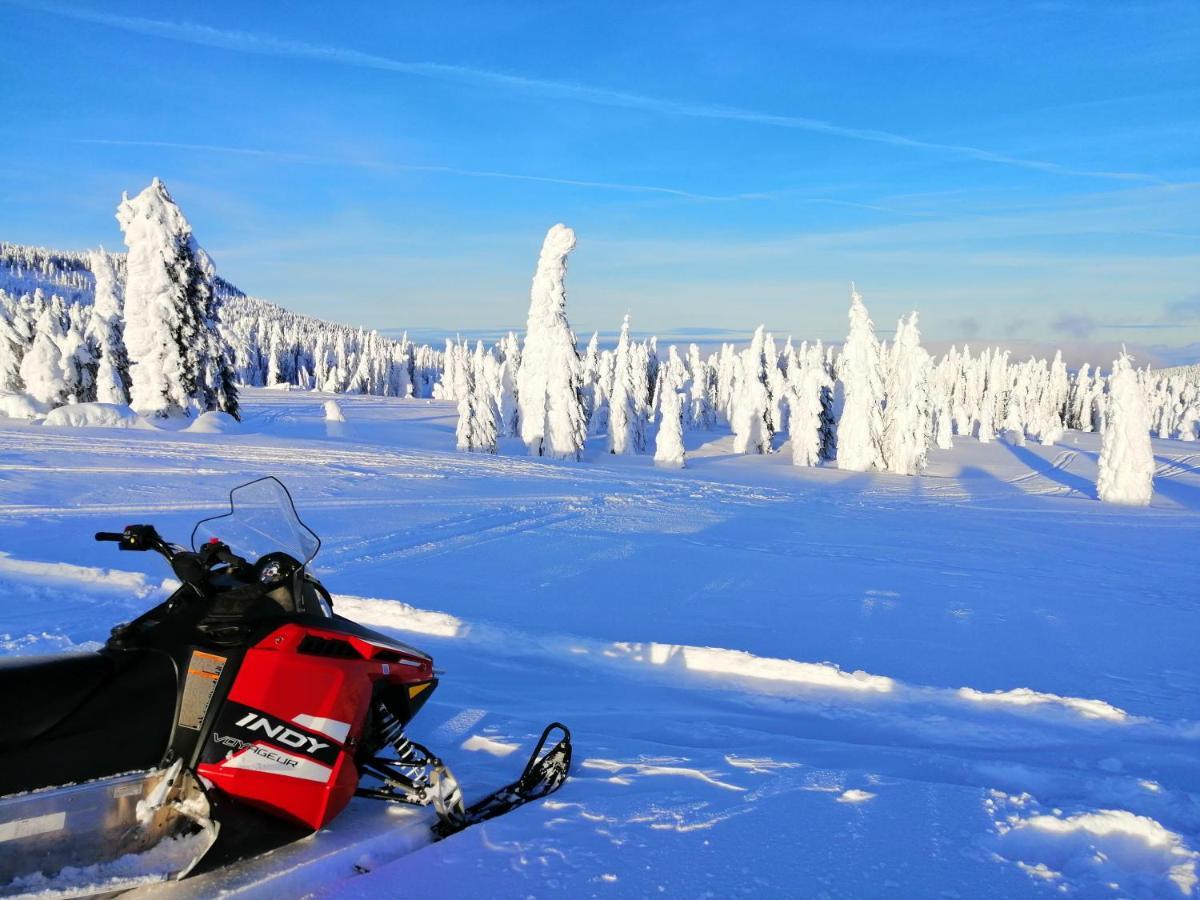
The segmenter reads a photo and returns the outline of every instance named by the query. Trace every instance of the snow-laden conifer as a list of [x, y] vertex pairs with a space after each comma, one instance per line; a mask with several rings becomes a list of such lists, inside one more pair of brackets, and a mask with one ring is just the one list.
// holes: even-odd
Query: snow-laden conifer
[[730, 401], [730, 422], [734, 435], [734, 453], [771, 453], [777, 407], [771, 395], [771, 369], [777, 370], [774, 353], [767, 350], [772, 343], [761, 324], [756, 330], [749, 345], [740, 355]]
[[56, 296], [52, 302], [46, 304], [36, 320], [32, 343], [21, 360], [20, 375], [29, 396], [39, 403], [52, 407], [61, 405], [67, 401], [68, 387], [64, 374], [64, 367], [61, 346], [65, 333], [61, 301]]
[[825, 367], [822, 350], [819, 343], [810, 349], [805, 341], [789, 365], [787, 375], [789, 437], [793, 464], [799, 466], [817, 466], [822, 459], [823, 399], [824, 392], [833, 385]]
[[848, 335], [838, 359], [838, 378], [842, 393], [841, 409], [837, 424], [837, 464], [840, 469], [859, 471], [884, 468], [883, 441], [883, 388], [879, 345], [874, 333], [874, 328], [861, 296], [852, 285]]
[[19, 393], [25, 387], [20, 375], [20, 364], [29, 343], [28, 335], [24, 334], [18, 319], [17, 301], [0, 288], [0, 393]]
[[586, 424], [580, 395], [581, 374], [576, 342], [565, 313], [565, 281], [567, 257], [576, 245], [575, 233], [563, 224], [552, 226], [545, 237], [531, 289], [531, 301], [521, 362], [517, 377], [520, 434], [531, 455], [544, 455], [569, 459], [580, 459], [586, 436]]
[[585, 351], [581, 364], [581, 398], [583, 405], [585, 422], [590, 434], [592, 417], [596, 406], [597, 385], [600, 377], [600, 354], [598, 332], [593, 332]]
[[609, 453], [616, 454], [645, 453], [646, 437], [648, 410], [646, 383], [647, 375], [643, 345], [630, 338], [630, 316], [625, 314], [614, 359], [613, 392], [609, 401], [608, 440]]
[[733, 399], [737, 387], [736, 383], [740, 366], [740, 358], [734, 347], [727, 343], [723, 343], [719, 353], [716, 368], [716, 389], [717, 411], [727, 422], [731, 421]]
[[693, 430], [710, 431], [715, 425], [714, 397], [715, 381], [712, 366], [701, 356], [698, 346], [693, 343], [689, 345], [687, 359], [688, 379], [687, 410], [685, 417], [686, 426]]
[[928, 353], [921, 347], [916, 311], [898, 322], [895, 340], [889, 349], [885, 390], [887, 401], [883, 414], [884, 457], [888, 471], [898, 474], [915, 475], [924, 470], [931, 436], [932, 413], [929, 390], [930, 367]]
[[659, 395], [660, 419], [655, 448], [654, 461], [657, 466], [673, 468], [683, 468], [686, 463], [686, 453], [683, 441], [683, 395], [671, 388], [669, 379], [660, 378], [661, 387]]
[[95, 280], [94, 298], [88, 323], [87, 334], [96, 360], [95, 389], [97, 401], [119, 405], [129, 404], [129, 380], [128, 361], [124, 343], [123, 285], [119, 279], [112, 255], [100, 249], [89, 253], [89, 264]]
[[760, 341], [756, 348], [754, 342], [740, 354], [737, 360], [736, 375], [731, 401], [730, 422], [734, 437], [733, 452], [741, 454], [763, 454], [771, 452], [771, 435], [768, 424], [770, 398], [763, 378], [760, 327], [758, 333]]
[[1178, 439], [1185, 442], [1192, 442], [1196, 440], [1198, 427], [1200, 427], [1200, 389], [1194, 384], [1190, 384], [1185, 387], [1181, 396], [1182, 408], [1178, 424]]
[[592, 412], [589, 424], [589, 434], [605, 437], [607, 442], [610, 426], [611, 394], [615, 381], [615, 353], [607, 349], [600, 351], [597, 363], [596, 381], [593, 386]]
[[1067, 426], [1072, 429], [1088, 432], [1092, 431], [1091, 410], [1091, 387], [1092, 381], [1089, 364], [1085, 362], [1078, 370], [1071, 384], [1068, 404], [1069, 408]]
[[[457, 448], [462, 451], [491, 453], [495, 454], [498, 449], [498, 413], [495, 402], [496, 388], [489, 381], [492, 371], [498, 372], [494, 358], [484, 350], [483, 343], [478, 341], [473, 355], [466, 358], [466, 363], [460, 372], [457, 387], [460, 393], [458, 404], [459, 417], [456, 429]], [[489, 366], [488, 360], [492, 360], [493, 366]]]
[[688, 370], [675, 345], [670, 345], [668, 349], [668, 356], [665, 363], [660, 362], [658, 369], [658, 383], [655, 388], [654, 395], [661, 401], [662, 393], [668, 391], [686, 394], [688, 387]]
[[207, 411], [224, 411], [236, 417], [238, 408], [232, 368], [217, 329], [217, 303], [213, 289], [214, 270], [210, 258], [198, 247], [188, 223], [160, 180], [156, 180], [132, 200], [125, 194], [116, 214], [129, 248], [125, 292], [125, 343], [129, 358], [131, 405], [143, 415], [162, 416]]
[[66, 324], [60, 346], [67, 403], [86, 403], [95, 401], [95, 377], [97, 366], [92, 350], [84, 334], [83, 325], [84, 319], [76, 304], [75, 309], [66, 316]]
[[1150, 436], [1150, 424], [1144, 396], [1127, 353], [1123, 352], [1114, 364], [1108, 383], [1107, 421], [1102, 440], [1097, 487], [1099, 497], [1102, 501], [1132, 505], [1148, 505], [1152, 497], [1155, 466]]

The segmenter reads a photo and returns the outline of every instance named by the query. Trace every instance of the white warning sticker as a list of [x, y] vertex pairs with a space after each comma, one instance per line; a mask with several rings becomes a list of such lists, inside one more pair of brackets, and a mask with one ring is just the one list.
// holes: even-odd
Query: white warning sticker
[[66, 815], [65, 811], [0, 823], [0, 843], [60, 831], [65, 827]]

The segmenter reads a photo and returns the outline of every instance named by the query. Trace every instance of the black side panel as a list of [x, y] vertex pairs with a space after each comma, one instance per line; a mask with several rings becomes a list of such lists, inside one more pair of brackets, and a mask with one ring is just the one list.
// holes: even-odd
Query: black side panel
[[[108, 668], [92, 663], [87, 670], [93, 676], [88, 693], [70, 713], [36, 737], [0, 750], [0, 795], [65, 783], [78, 782], [158, 765], [169, 740], [175, 712], [176, 684], [175, 666], [168, 657], [157, 652], [113, 654], [111, 663], [101, 655], [96, 655]], [[79, 677], [81, 672], [64, 666], [60, 672], [51, 666], [44, 675], [47, 679]], [[24, 691], [35, 690], [31, 683]]]

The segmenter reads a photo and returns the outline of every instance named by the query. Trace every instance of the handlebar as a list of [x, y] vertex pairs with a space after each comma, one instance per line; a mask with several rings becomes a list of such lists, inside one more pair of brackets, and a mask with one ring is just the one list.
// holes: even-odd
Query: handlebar
[[154, 550], [167, 559], [175, 573], [180, 580], [191, 585], [202, 595], [210, 571], [220, 564], [224, 564], [234, 571], [247, 568], [246, 561], [232, 553], [226, 545], [215, 539], [202, 547], [199, 552], [191, 552], [167, 543], [157, 532], [153, 525], [127, 525], [122, 533], [96, 532], [95, 540], [103, 542], [117, 542], [121, 551], [139, 551]]

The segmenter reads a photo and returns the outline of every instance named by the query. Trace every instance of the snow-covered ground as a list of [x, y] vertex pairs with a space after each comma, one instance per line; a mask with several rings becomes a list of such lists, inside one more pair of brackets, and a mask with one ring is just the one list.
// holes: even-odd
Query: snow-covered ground
[[244, 426], [225, 433], [49, 427], [0, 418], [0, 654], [31, 654], [98, 645], [113, 623], [147, 607], [164, 589], [161, 561], [92, 543], [91, 533], [145, 520], [182, 542], [196, 519], [220, 507], [230, 487], [265, 473], [280, 476], [325, 544], [315, 566], [344, 613], [429, 650], [445, 678], [410, 732], [444, 756], [472, 794], [512, 779], [544, 723], [561, 718], [575, 734], [574, 777], [554, 797], [434, 845], [426, 836], [431, 813], [358, 801], [329, 830], [258, 860], [173, 885], [142, 889], [145, 897], [566, 896], [1111, 896], [1200, 896], [1200, 594], [1200, 445], [1156, 440], [1156, 498], [1149, 509], [1114, 507], [1094, 499], [1099, 438], [1072, 432], [1053, 448], [960, 440], [952, 451], [933, 451], [928, 474], [915, 478], [796, 468], [785, 451], [767, 458], [734, 456], [729, 434], [687, 434], [688, 469], [656, 469], [650, 457], [613, 457], [591, 448], [582, 464], [529, 459], [510, 443], [499, 457], [453, 453], [455, 414], [449, 403], [338, 396], [346, 422], [327, 421], [322, 393], [246, 390]]

